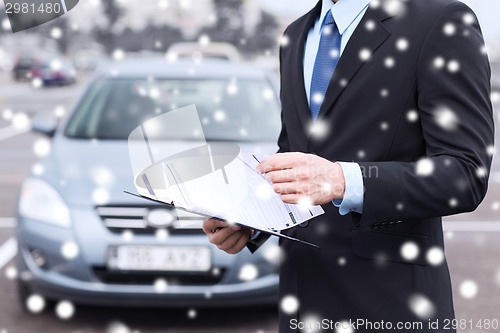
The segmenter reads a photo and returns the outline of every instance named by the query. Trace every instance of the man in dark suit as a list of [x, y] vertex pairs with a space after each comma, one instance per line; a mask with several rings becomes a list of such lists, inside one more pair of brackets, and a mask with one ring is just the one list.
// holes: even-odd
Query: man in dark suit
[[[475, 210], [485, 196], [494, 140], [493, 118], [490, 97], [490, 69], [480, 28], [473, 12], [462, 3], [454, 0], [373, 0], [323, 0], [311, 11], [287, 27], [280, 53], [281, 73], [282, 130], [279, 140], [279, 153], [268, 158], [259, 167], [285, 202], [319, 204], [323, 206], [325, 214], [285, 233], [318, 244], [320, 249], [310, 248], [293, 242], [281, 241], [283, 257], [280, 272], [280, 333], [306, 330], [333, 332], [344, 322], [346, 332], [394, 331], [401, 332], [453, 332], [452, 326], [444, 327], [454, 316], [449, 272], [445, 258], [441, 217]], [[205, 220], [204, 228], [211, 242], [229, 253], [237, 253], [247, 246], [254, 252], [266, 239], [265, 234], [251, 236], [248, 232], [214, 219]]]

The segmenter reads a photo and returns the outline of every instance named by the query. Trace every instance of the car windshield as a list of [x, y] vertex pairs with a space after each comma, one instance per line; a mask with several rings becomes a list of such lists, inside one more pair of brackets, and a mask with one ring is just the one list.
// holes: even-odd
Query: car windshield
[[[174, 109], [193, 104], [196, 105], [207, 141], [276, 141], [280, 130], [279, 102], [270, 83], [264, 79], [159, 79], [145, 78], [137, 79], [125, 78], [98, 79], [88, 91], [78, 106], [65, 131], [66, 136], [80, 139], [127, 140], [129, 135], [134, 129], [147, 120]], [[176, 133], [161, 133], [157, 139], [180, 140], [198, 140], [199, 138], [189, 131], [176, 131]]]

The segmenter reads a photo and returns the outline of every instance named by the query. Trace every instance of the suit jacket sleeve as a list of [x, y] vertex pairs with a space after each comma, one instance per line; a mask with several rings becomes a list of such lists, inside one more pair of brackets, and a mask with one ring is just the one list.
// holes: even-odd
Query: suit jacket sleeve
[[[489, 170], [491, 166], [491, 147], [494, 143], [494, 128], [491, 102], [490, 69], [487, 57], [484, 53], [484, 42], [476, 17], [466, 5], [456, 2], [445, 8], [440, 18], [429, 32], [420, 53], [417, 74], [418, 100], [418, 111], [425, 142], [425, 158], [423, 163], [416, 154], [414, 163], [387, 162], [360, 163], [362, 170], [365, 189], [363, 215], [360, 222], [361, 226], [372, 226], [376, 223], [398, 220], [409, 220], [443, 216], [476, 210], [486, 194]], [[444, 25], [452, 23], [456, 28], [454, 36], [444, 33]], [[446, 60], [444, 67], [439, 65], [438, 58]]]

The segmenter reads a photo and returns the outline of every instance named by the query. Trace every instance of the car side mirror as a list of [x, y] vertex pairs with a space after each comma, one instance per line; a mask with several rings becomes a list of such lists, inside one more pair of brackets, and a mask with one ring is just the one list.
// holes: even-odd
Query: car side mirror
[[32, 125], [31, 130], [34, 132], [40, 133], [50, 137], [53, 137], [55, 133], [58, 126], [59, 122], [58, 118], [51, 112], [49, 113], [41, 113], [35, 116], [32, 121]]

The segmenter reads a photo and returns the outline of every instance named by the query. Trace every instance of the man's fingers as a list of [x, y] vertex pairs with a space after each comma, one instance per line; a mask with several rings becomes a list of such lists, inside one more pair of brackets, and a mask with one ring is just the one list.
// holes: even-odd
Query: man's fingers
[[243, 232], [234, 232], [231, 234], [226, 238], [220, 242], [219, 243], [215, 243], [219, 249], [225, 251], [228, 249], [232, 248], [238, 241], [242, 233]]
[[289, 169], [302, 164], [305, 162], [304, 154], [298, 153], [284, 153], [280, 154], [277, 154], [269, 157], [256, 168], [261, 173], [267, 173], [272, 171]]
[[240, 230], [235, 228], [241, 228], [236, 226], [230, 226], [232, 227], [228, 227], [217, 230], [216, 232], [208, 233], [209, 241], [215, 245], [219, 245], [223, 243], [230, 237], [234, 234], [238, 234]]
[[205, 233], [208, 234], [212, 233], [219, 228], [225, 228], [229, 226], [230, 225], [226, 222], [215, 218], [212, 218], [204, 220], [202, 228]]
[[269, 172], [265, 174], [266, 179], [273, 183], [279, 183], [290, 182], [294, 181], [300, 177], [301, 176], [297, 169], [288, 169], [284, 170], [278, 170]]
[[297, 194], [284, 194], [280, 196], [280, 197], [283, 202], [289, 204], [298, 204], [303, 197], [304, 199], [304, 196]]
[[247, 233], [242, 233], [240, 237], [234, 246], [225, 251], [230, 254], [236, 254], [240, 252], [244, 249], [246, 245], [249, 240], [250, 235]]
[[281, 195], [290, 194], [305, 194], [309, 193], [312, 188], [312, 185], [306, 183], [294, 182], [291, 182], [287, 183], [283, 183], [275, 184], [273, 185], [273, 189], [276, 193]]
[[281, 195], [288, 194], [296, 194], [300, 193], [298, 187], [296, 183], [280, 183], [282, 184], [277, 184], [273, 185], [273, 189], [276, 193]]

